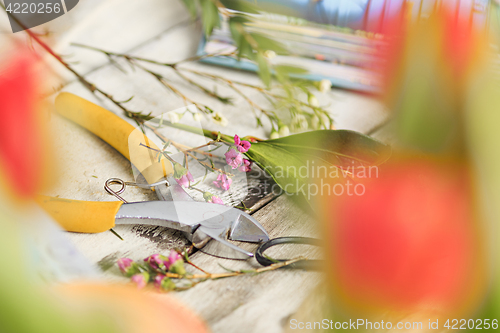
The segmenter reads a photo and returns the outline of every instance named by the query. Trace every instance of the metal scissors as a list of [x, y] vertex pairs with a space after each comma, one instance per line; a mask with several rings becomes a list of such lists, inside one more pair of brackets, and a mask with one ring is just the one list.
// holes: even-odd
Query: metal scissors
[[[149, 184], [144, 187], [150, 187], [157, 194], [160, 201], [137, 202], [131, 203], [117, 201], [107, 202], [99, 202], [72, 200], [45, 196], [39, 196], [37, 200], [41, 207], [45, 210], [67, 231], [87, 233], [96, 233], [106, 231], [117, 225], [141, 224], [161, 226], [182, 231], [195, 247], [210, 255], [233, 259], [248, 259], [254, 254], [233, 244], [228, 240], [258, 243], [269, 240], [268, 234], [256, 219], [241, 210], [223, 205], [194, 201], [188, 193], [173, 178], [173, 168], [170, 162], [164, 159], [159, 160], [152, 149], [129, 150], [129, 145], [155, 147], [153, 142], [127, 122], [113, 113], [101, 107], [71, 93], [62, 93], [57, 96], [55, 103], [56, 111], [64, 117], [80, 125], [107, 142], [133, 163]], [[106, 184], [108, 191], [110, 182], [122, 183], [122, 189], [118, 193], [124, 190], [125, 182], [112, 178]], [[115, 191], [117, 197], [121, 199]]]

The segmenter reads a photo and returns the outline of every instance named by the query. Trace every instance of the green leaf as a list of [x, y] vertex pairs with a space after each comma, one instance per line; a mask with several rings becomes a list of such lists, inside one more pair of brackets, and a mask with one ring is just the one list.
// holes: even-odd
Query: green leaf
[[323, 158], [337, 165], [345, 167], [352, 166], [352, 160], [358, 165], [379, 165], [385, 162], [390, 157], [392, 150], [389, 146], [358, 132], [347, 130], [318, 130], [289, 136], [282, 138], [265, 141], [269, 144], [280, 147], [294, 154], [299, 154], [303, 156], [313, 156]]
[[278, 65], [274, 66], [274, 68], [278, 74], [279, 73], [285, 75], [293, 74], [297, 74], [301, 75], [306, 74], [309, 72], [307, 69], [301, 67], [290, 65], [280, 64], [282, 65]]
[[270, 50], [274, 51], [278, 54], [287, 54], [289, 53], [286, 47], [281, 43], [275, 40], [258, 33], [250, 33], [250, 36], [257, 42], [259, 49], [263, 51]]
[[202, 11], [201, 10], [203, 28], [204, 32], [207, 37], [211, 35], [214, 28], [216, 27], [220, 27], [220, 21], [219, 12], [217, 6], [210, 0], [200, 0]]
[[229, 17], [229, 26], [231, 34], [231, 35], [236, 45], [239, 47], [239, 43], [241, 39], [242, 35], [243, 27], [242, 23], [247, 22], [246, 18], [239, 16]]
[[262, 127], [263, 127], [263, 124], [260, 118], [258, 117], [254, 118], [256, 119], [256, 126], [257, 128]]
[[242, 36], [239, 47], [238, 48], [238, 60], [242, 58], [242, 57], [245, 58], [256, 61], [255, 60], [256, 58], [256, 54], [253, 50], [249, 42]]
[[256, 60], [258, 67], [258, 72], [259, 76], [265, 85], [269, 88], [271, 83], [271, 72], [267, 60], [263, 55], [263, 54], [259, 52], [256, 56]]
[[259, 14], [258, 7], [245, 0], [220, 0], [220, 1], [226, 8], [238, 11], [243, 12], [254, 14]]
[[282, 138], [254, 143], [246, 154], [250, 159], [270, 174], [279, 186], [286, 192], [291, 194], [303, 191], [304, 185], [310, 181], [310, 167], [326, 166], [332, 168], [342, 167], [346, 168], [356, 166], [376, 166], [386, 161], [391, 156], [391, 147], [360, 133], [346, 130], [318, 130], [289, 136]]
[[251, 147], [246, 154], [247, 157], [272, 176], [275, 182], [286, 192], [292, 194], [297, 192], [301, 186], [307, 185], [307, 177], [301, 177], [299, 171], [307, 167], [302, 159], [294, 154], [288, 152], [287, 150], [264, 141], [265, 142], [252, 143]]
[[198, 0], [182, 0], [184, 4], [187, 8], [192, 17], [192, 18], [196, 18], [197, 14], [197, 10]]
[[243, 56], [249, 59], [254, 59], [254, 54], [252, 48], [250, 44], [247, 40], [244, 35], [246, 33], [243, 26], [243, 23], [249, 21], [245, 17], [239, 16], [234, 16], [229, 19], [229, 26], [232, 38], [235, 44], [237, 46], [238, 58], [239, 61]]

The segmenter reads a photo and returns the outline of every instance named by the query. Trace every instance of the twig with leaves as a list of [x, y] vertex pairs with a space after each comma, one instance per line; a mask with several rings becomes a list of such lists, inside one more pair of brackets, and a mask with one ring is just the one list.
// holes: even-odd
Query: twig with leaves
[[[221, 76], [178, 65], [203, 58], [220, 56], [237, 57], [236, 53], [218, 53], [201, 55], [177, 62], [169, 63], [132, 55], [119, 53], [81, 44], [71, 44], [75, 46], [100, 52], [108, 57], [110, 62], [125, 72], [114, 58], [120, 58], [125, 60], [132, 66], [140, 69], [152, 76], [164, 86], [182, 99], [186, 104], [194, 104], [197, 109], [205, 114], [217, 114], [213, 117], [220, 116], [212, 108], [205, 104], [193, 100], [166, 80], [165, 76], [146, 67], [141, 62], [171, 68], [182, 80], [200, 90], [208, 96], [226, 104], [232, 104], [232, 98], [221, 95], [197, 82], [185, 73], [189, 73], [201, 78], [208, 79], [216, 83], [223, 84], [233, 90], [237, 95], [241, 96], [252, 109], [258, 126], [262, 126], [262, 115], [268, 118], [272, 128], [273, 137], [288, 135], [290, 131], [284, 120], [279, 117], [278, 113], [260, 105], [239, 88], [245, 87], [256, 91], [264, 95], [267, 100], [275, 110], [286, 109], [290, 112], [292, 120], [292, 130], [301, 131], [311, 128], [316, 129], [322, 128], [330, 129], [334, 123], [328, 112], [324, 108], [320, 107], [316, 96], [311, 92], [311, 88], [317, 88], [321, 91], [327, 91], [330, 87], [329, 82], [321, 82], [315, 85], [307, 80], [289, 79], [287, 70], [297, 70], [291, 66], [274, 66], [277, 73], [278, 82], [271, 87], [264, 87], [231, 80]], [[297, 97], [299, 91], [308, 97], [306, 102]], [[283, 93], [275, 93], [279, 90]]]
[[[188, 289], [203, 281], [220, 279], [246, 275], [254, 275], [275, 270], [289, 266], [299, 261], [308, 260], [303, 257], [276, 263], [269, 266], [255, 269], [239, 270], [231, 270], [220, 266], [228, 272], [222, 273], [210, 273], [195, 265], [190, 259], [188, 255], [188, 251], [180, 252], [172, 250], [168, 257], [158, 254], [151, 255], [143, 260], [138, 262], [128, 258], [121, 258], [117, 262], [120, 271], [141, 289], [145, 287], [151, 282], [160, 291], [178, 291]], [[203, 273], [204, 274], [188, 274], [184, 266], [185, 262]]]

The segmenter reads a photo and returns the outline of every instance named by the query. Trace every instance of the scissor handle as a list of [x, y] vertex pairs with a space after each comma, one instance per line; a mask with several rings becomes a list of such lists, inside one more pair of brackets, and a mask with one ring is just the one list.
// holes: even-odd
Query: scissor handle
[[[271, 259], [263, 254], [264, 252], [271, 247], [278, 245], [285, 244], [303, 244], [317, 246], [321, 246], [320, 240], [314, 238], [304, 237], [279, 237], [277, 238], [271, 239], [261, 244], [257, 249], [255, 255], [256, 260], [263, 266], [269, 266], [278, 262], [285, 262], [291, 259]], [[300, 260], [285, 267], [292, 268], [310, 270], [320, 270], [322, 266], [323, 260]]]
[[97, 233], [107, 231], [115, 226], [115, 217], [122, 203], [118, 201], [108, 202], [99, 202], [72, 200], [39, 195], [36, 199], [39, 205], [67, 231], [87, 233]]
[[165, 177], [173, 173], [173, 168], [170, 162], [164, 159], [158, 162], [158, 148], [147, 136], [130, 124], [110, 111], [103, 108], [91, 102], [71, 93], [63, 92], [58, 95], [55, 101], [55, 108], [58, 114], [80, 125], [105, 141], [117, 150], [133, 164], [142, 174], [149, 183], [154, 183]]

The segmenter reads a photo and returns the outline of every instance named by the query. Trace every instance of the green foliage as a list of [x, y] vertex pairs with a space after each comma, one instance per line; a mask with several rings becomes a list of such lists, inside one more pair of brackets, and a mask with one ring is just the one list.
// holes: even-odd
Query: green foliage
[[[266, 35], [251, 31], [254, 17], [247, 14], [258, 14], [258, 8], [244, 0], [183, 0], [191, 13], [195, 13], [192, 6], [201, 5], [201, 13], [205, 35], [209, 35], [215, 27], [220, 26], [220, 20], [224, 19], [228, 24], [230, 33], [236, 47], [235, 55], [238, 60], [247, 59], [257, 64], [257, 72], [266, 89], [262, 90], [258, 87], [251, 87], [259, 90], [271, 104], [274, 110], [268, 110], [243, 96], [253, 109], [257, 122], [257, 126], [263, 126], [259, 116], [266, 116], [273, 127], [281, 128], [283, 124], [277, 113], [283, 111], [289, 112], [292, 120], [301, 124], [300, 129], [290, 125], [291, 130], [302, 131], [308, 129], [332, 128], [333, 122], [327, 111], [315, 103], [300, 101], [301, 97], [316, 100], [312, 90], [317, 90], [319, 85], [304, 79], [297, 79], [297, 75], [304, 75], [309, 72], [301, 67], [286, 64], [274, 65], [271, 60], [274, 55], [284, 55], [289, 53], [285, 45]], [[217, 95], [217, 93], [195, 84], [209, 95], [217, 99], [223, 103], [230, 104], [232, 100]], [[241, 96], [241, 91], [233, 84], [242, 84], [217, 78], [222, 82], [227, 84]], [[281, 94], [275, 94], [274, 91], [281, 91]], [[260, 114], [254, 111], [260, 110]]]
[[204, 32], [206, 36], [210, 36], [212, 32], [215, 27], [220, 27], [220, 21], [218, 8], [212, 0], [199, 0], [201, 5], [201, 9], [202, 21]]
[[252, 4], [247, 1], [233, 0], [220, 0], [220, 1], [226, 8], [237, 11], [244, 12], [252, 14], [258, 14], [258, 7]]
[[255, 59], [259, 67], [258, 74], [263, 83], [267, 86], [265, 87], [270, 87], [271, 83], [271, 73], [268, 62], [264, 55], [260, 52], [256, 55]]
[[341, 167], [366, 166], [375, 166], [384, 162], [391, 156], [391, 147], [357, 132], [346, 130], [318, 130], [289, 136], [282, 138], [253, 143], [246, 155], [260, 167], [268, 172], [282, 189], [291, 194], [297, 193], [303, 185], [311, 179], [308, 169], [314, 161], [316, 166], [322, 165], [335, 168]]
[[197, 4], [198, 4], [196, 0], [182, 0], [182, 1], [187, 8], [190, 13], [192, 17], [196, 17], [197, 15]]
[[204, 33], [207, 37], [211, 35], [214, 28], [216, 27], [220, 27], [220, 20], [218, 8], [216, 4], [213, 0], [182, 0], [192, 17], [196, 18], [198, 14], [198, 9], [200, 6], [200, 9]]
[[[272, 51], [278, 54], [286, 54], [289, 52], [283, 44], [261, 34], [247, 31], [245, 24], [251, 21], [246, 14], [249, 13], [254, 14], [258, 13], [258, 8], [247, 1], [239, 0], [223, 0], [219, 3], [226, 8], [238, 12], [230, 12], [228, 20], [229, 28], [233, 39], [237, 48], [237, 55], [238, 59], [245, 58], [254, 61], [258, 67], [258, 74], [266, 86], [270, 87], [272, 70], [270, 63], [264, 55], [265, 51]], [[211, 0], [182, 0], [194, 18], [197, 13], [196, 7], [201, 6], [201, 17], [205, 36], [209, 37], [215, 27], [220, 27], [220, 14], [217, 6], [215, 2]], [[290, 73], [306, 73], [307, 71], [294, 66], [280, 66], [278, 79], [283, 79], [288, 78], [287, 69], [293, 70]]]
[[287, 65], [281, 64], [283, 65], [278, 65], [274, 66], [274, 70], [275, 70], [277, 75], [287, 76], [290, 74], [307, 74], [308, 72], [307, 70], [301, 67], [291, 65]]
[[275, 52], [278, 54], [287, 54], [289, 53], [286, 47], [281, 43], [277, 41], [258, 33], [248, 33], [248, 34], [253, 41], [255, 41], [256, 45], [254, 46], [255, 51], [265, 51], [270, 50]]

